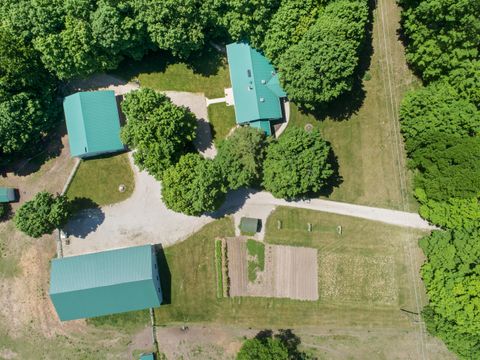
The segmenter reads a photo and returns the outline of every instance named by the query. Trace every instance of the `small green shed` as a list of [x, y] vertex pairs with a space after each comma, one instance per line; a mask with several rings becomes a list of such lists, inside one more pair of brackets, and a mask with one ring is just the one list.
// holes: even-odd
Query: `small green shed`
[[0, 203], [6, 203], [11, 202], [16, 200], [15, 189], [11, 188], [4, 187], [0, 187]]
[[120, 139], [120, 119], [114, 91], [92, 91], [90, 92], [78, 92], [65, 98], [63, 104], [69, 140], [71, 156], [83, 158], [95, 156], [100, 154], [117, 152], [123, 150], [124, 146]]
[[239, 227], [241, 232], [245, 234], [253, 234], [257, 232], [259, 228], [260, 223], [260, 219], [246, 217], [242, 217], [240, 222], [240, 226]]
[[153, 245], [145, 245], [82, 255], [55, 259], [51, 263], [50, 286], [49, 295], [61, 321], [101, 316], [161, 306], [162, 294], [156, 257]]

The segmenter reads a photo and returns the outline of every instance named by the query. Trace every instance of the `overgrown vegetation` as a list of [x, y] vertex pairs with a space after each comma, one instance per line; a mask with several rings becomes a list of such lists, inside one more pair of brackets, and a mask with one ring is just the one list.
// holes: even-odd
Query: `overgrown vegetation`
[[429, 332], [442, 338], [448, 347], [463, 359], [480, 357], [480, 329], [474, 325], [480, 323], [480, 300], [478, 296], [478, 245], [480, 221], [480, 137], [480, 119], [478, 89], [478, 80], [480, 76], [478, 45], [480, 38], [480, 3], [467, 1], [435, 0], [421, 1], [403, 0], [403, 30], [406, 36], [407, 50], [407, 59], [428, 85], [407, 95], [400, 111], [401, 125], [411, 166], [415, 171], [415, 193], [421, 204], [420, 214], [435, 224], [444, 228], [446, 232], [436, 232], [421, 240], [420, 244], [428, 259], [421, 269], [430, 302], [423, 311], [423, 316]]
[[134, 332], [144, 328], [150, 324], [150, 319], [149, 310], [139, 310], [116, 314], [103, 316], [87, 319], [87, 323], [94, 326], [99, 327], [122, 329], [129, 333], [134, 333]]
[[264, 271], [265, 265], [265, 244], [261, 242], [252, 239], [248, 239], [246, 244], [247, 250], [247, 256], [248, 262], [247, 266], [248, 270], [248, 280], [253, 283], [257, 277], [257, 272]]
[[215, 239], [215, 263], [216, 267], [217, 283], [217, 298], [222, 298], [224, 293], [223, 284], [223, 257], [222, 250], [223, 248], [221, 239]]

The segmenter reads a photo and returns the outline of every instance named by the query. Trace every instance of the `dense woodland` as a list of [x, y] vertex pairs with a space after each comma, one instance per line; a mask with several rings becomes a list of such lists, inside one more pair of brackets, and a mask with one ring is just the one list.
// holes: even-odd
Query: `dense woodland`
[[407, 59], [412, 68], [423, 80], [425, 86], [406, 95], [400, 110], [401, 127], [410, 164], [415, 174], [414, 184], [416, 196], [420, 203], [420, 214], [433, 223], [445, 229], [445, 231], [436, 231], [421, 240], [420, 245], [428, 259], [422, 268], [422, 274], [427, 290], [430, 302], [422, 313], [429, 332], [440, 337], [448, 347], [462, 358], [469, 359], [480, 358], [480, 201], [480, 60], [479, 55], [480, 33], [480, 2], [467, 0], [402, 0], [402, 28], [406, 43]]

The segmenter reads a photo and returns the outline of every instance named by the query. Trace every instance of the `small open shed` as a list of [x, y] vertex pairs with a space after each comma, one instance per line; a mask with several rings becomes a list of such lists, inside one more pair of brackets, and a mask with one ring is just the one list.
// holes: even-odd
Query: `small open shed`
[[0, 203], [7, 203], [15, 201], [16, 199], [15, 189], [6, 187], [0, 187]]
[[69, 140], [71, 156], [83, 158], [90, 157], [102, 154], [116, 152], [124, 150], [124, 145], [120, 139], [120, 120], [119, 113], [114, 91], [92, 91], [88, 92], [78, 92], [65, 98], [63, 104]]
[[101, 316], [161, 306], [162, 294], [155, 251], [152, 245], [143, 245], [76, 256], [54, 259], [51, 264], [50, 285], [49, 295], [61, 321]]
[[239, 227], [241, 232], [245, 234], [253, 234], [257, 232], [259, 228], [260, 224], [260, 219], [255, 218], [243, 217], [242, 216]]
[[153, 353], [143, 353], [145, 354], [141, 354], [139, 360], [155, 360], [155, 357]]

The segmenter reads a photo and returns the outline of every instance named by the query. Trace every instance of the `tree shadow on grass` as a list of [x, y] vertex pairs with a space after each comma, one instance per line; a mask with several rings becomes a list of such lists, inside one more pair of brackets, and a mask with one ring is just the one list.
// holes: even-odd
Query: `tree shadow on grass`
[[[331, 149], [328, 156], [327, 161], [332, 167], [333, 173], [328, 180], [326, 184], [322, 187], [320, 191], [313, 195], [319, 196], [323, 196], [328, 197], [331, 195], [335, 188], [337, 188], [343, 183], [343, 179], [339, 172], [339, 167], [338, 158], [335, 154], [332, 148]], [[330, 146], [332, 145], [329, 142], [326, 143]]]
[[203, 49], [193, 53], [186, 59], [182, 59], [175, 57], [169, 52], [161, 50], [148, 53], [139, 61], [128, 58], [121, 62], [117, 69], [110, 72], [128, 81], [139, 76], [142, 73], [164, 73], [169, 65], [180, 63], [184, 64], [196, 74], [200, 74], [207, 77], [217, 75], [219, 68], [226, 66], [224, 57], [209, 45], [205, 45]]
[[63, 229], [67, 235], [71, 235], [78, 238], [86, 238], [91, 233], [95, 231], [105, 220], [105, 214], [95, 202], [88, 198], [77, 198], [73, 199], [70, 203], [72, 214], [74, 214], [64, 227]]
[[157, 262], [160, 279], [163, 300], [162, 301], [162, 305], [171, 304], [171, 274], [165, 254], [162, 244], [155, 244], [154, 247], [157, 259]]

